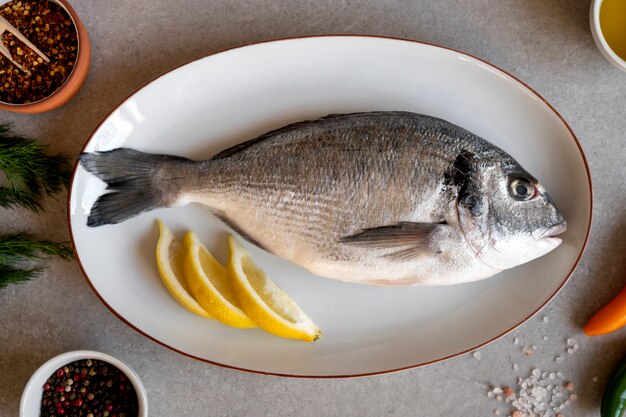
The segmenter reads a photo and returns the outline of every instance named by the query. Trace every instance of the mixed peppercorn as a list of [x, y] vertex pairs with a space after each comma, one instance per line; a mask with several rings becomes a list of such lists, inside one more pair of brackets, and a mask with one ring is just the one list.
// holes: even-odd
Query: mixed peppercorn
[[0, 14], [51, 60], [47, 63], [33, 51], [7, 30], [0, 39], [9, 50], [14, 60], [24, 67], [22, 71], [8, 59], [0, 54], [0, 101], [13, 104], [25, 104], [40, 100], [52, 94], [64, 84], [70, 75], [75, 64], [78, 51], [78, 42], [76, 29], [72, 20], [65, 10], [55, 3], [45, 0], [15, 0], [0, 6]]
[[62, 415], [70, 417], [136, 417], [138, 413], [138, 401], [134, 387], [125, 374], [114, 366], [104, 361], [87, 359], [73, 362], [59, 369], [49, 377], [43, 388], [43, 396], [41, 406], [41, 417], [56, 417]]

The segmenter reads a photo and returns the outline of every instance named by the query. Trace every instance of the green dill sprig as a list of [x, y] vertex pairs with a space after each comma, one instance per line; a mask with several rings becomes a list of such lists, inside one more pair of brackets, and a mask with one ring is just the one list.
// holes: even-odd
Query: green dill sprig
[[42, 268], [19, 269], [9, 266], [0, 265], [0, 289], [4, 288], [11, 284], [16, 284], [25, 282], [30, 280], [40, 275], [42, 271]]
[[0, 170], [4, 172], [6, 179], [6, 186], [0, 188], [0, 207], [10, 207], [21, 206], [37, 212], [42, 208], [41, 201], [44, 196], [56, 193], [69, 186], [72, 169], [68, 159], [62, 155], [46, 155], [44, 146], [32, 140], [14, 134], [11, 129], [11, 124], [0, 124]]
[[73, 258], [74, 254], [67, 243], [54, 242], [47, 240], [40, 240], [29, 234], [21, 233], [0, 236], [0, 289], [5, 287], [10, 284], [22, 282], [29, 280], [39, 275], [43, 271], [39, 268], [20, 268], [19, 266], [31, 261], [37, 261], [49, 256], [58, 256], [65, 260], [69, 260]]

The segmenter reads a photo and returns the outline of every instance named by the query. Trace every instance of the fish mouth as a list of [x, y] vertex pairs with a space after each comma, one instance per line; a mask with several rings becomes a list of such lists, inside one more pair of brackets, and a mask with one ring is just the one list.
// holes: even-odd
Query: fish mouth
[[563, 233], [567, 230], [567, 224], [564, 220], [563, 222], [552, 226], [537, 229], [532, 233], [533, 237], [537, 240], [545, 239], [546, 240], [554, 240], [560, 243], [562, 239], [554, 237]]

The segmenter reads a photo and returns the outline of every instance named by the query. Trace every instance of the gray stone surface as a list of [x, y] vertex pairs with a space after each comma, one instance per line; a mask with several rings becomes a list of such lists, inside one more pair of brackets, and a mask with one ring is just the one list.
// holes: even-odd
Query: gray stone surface
[[[22, 390], [32, 372], [49, 357], [72, 349], [94, 349], [108, 352], [128, 362], [140, 374], [147, 388], [152, 416], [239, 416], [243, 415], [302, 416], [347, 415], [372, 416], [487, 416], [507, 409], [486, 396], [487, 384], [510, 384], [533, 368], [560, 370], [575, 384], [579, 398], [563, 413], [567, 416], [597, 416], [601, 392], [613, 367], [626, 352], [625, 330], [600, 338], [584, 338], [580, 329], [589, 316], [626, 284], [626, 187], [623, 182], [626, 175], [626, 73], [619, 72], [603, 59], [592, 41], [588, 23], [589, 0], [467, 0], [272, 1], [202, 0], [116, 0], [112, 1], [70, 0], [87, 26], [93, 45], [92, 71], [82, 91], [69, 105], [48, 114], [29, 116], [0, 112], [0, 121], [14, 120], [16, 131], [39, 138], [53, 149], [75, 157], [93, 129], [108, 112], [137, 87], [168, 70], [193, 59], [234, 46], [290, 36], [336, 33], [356, 33], [404, 37], [448, 46], [481, 57], [521, 78], [551, 102], [571, 125], [586, 151], [594, 180], [594, 225], [588, 249], [577, 271], [559, 295], [537, 316], [513, 332], [528, 345], [538, 345], [533, 357], [524, 355], [511, 334], [481, 349], [482, 359], [478, 360], [469, 354], [438, 364], [394, 374], [360, 379], [287, 379], [244, 373], [203, 364], [175, 353], [139, 335], [111, 314], [91, 291], [76, 264], [51, 261], [45, 275], [34, 281], [0, 291], [0, 416], [16, 416]], [[46, 214], [39, 216], [20, 210], [0, 210], [0, 232], [27, 230], [53, 240], [67, 240], [65, 193], [45, 202]], [[565, 339], [572, 336], [581, 347], [575, 355], [565, 353]], [[553, 361], [558, 354], [565, 358], [560, 364]]]

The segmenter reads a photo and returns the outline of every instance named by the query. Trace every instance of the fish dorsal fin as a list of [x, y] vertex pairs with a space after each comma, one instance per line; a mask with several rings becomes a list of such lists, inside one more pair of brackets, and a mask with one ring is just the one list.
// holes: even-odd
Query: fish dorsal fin
[[411, 113], [405, 112], [358, 112], [360, 113], [330, 114], [317, 119], [313, 119], [296, 122], [280, 128], [272, 130], [253, 139], [241, 143], [224, 150], [213, 156], [212, 160], [227, 158], [240, 152], [254, 145], [277, 135], [284, 134], [294, 131], [315, 123], [326, 121], [328, 122], [338, 120], [349, 117], [368, 116], [379, 114], [384, 114], [411, 115]]
[[395, 260], [409, 260], [435, 254], [439, 252], [438, 246], [432, 237], [439, 227], [447, 227], [445, 223], [424, 223], [400, 222], [396, 224], [365, 229], [358, 233], [341, 238], [340, 242], [345, 244], [365, 247], [375, 249], [393, 249], [391, 251], [382, 256]]

